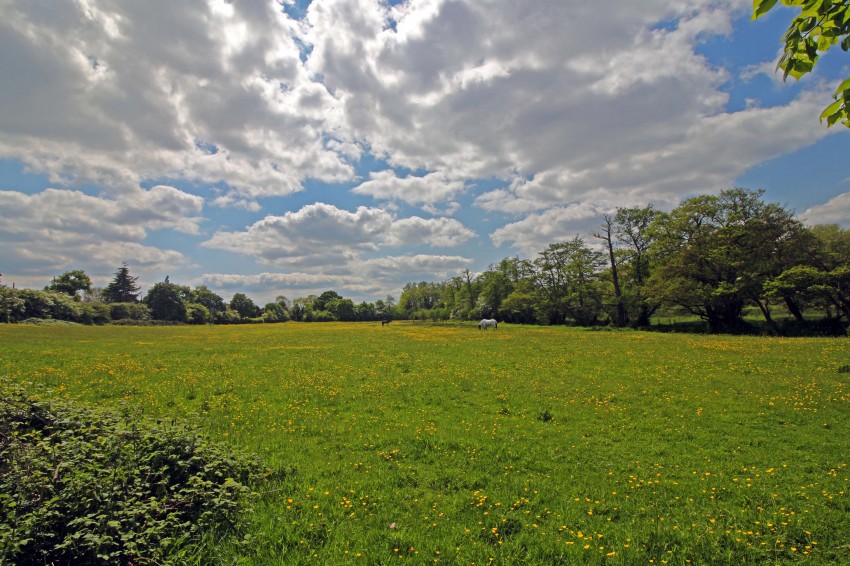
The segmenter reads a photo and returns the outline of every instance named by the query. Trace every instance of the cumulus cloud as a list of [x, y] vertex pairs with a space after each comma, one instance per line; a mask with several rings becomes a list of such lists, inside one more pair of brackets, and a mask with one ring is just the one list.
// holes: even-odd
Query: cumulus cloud
[[318, 264], [339, 263], [359, 251], [376, 249], [376, 242], [380, 235], [389, 229], [392, 223], [392, 216], [384, 210], [362, 206], [352, 213], [324, 203], [314, 203], [295, 212], [289, 211], [281, 216], [268, 216], [250, 226], [243, 232], [218, 231], [202, 245], [208, 248], [219, 249], [251, 256], [266, 264], [293, 264], [297, 263]]
[[569, 240], [577, 236], [587, 238], [599, 226], [602, 215], [610, 210], [595, 204], [586, 202], [563, 207], [556, 207], [537, 214], [531, 214], [519, 221], [507, 224], [491, 233], [491, 239], [496, 246], [510, 242], [512, 246], [528, 256], [533, 256], [551, 243]]
[[226, 182], [230, 190], [250, 202], [261, 196], [287, 194], [300, 189], [305, 177], [337, 182], [354, 176], [346, 157], [353, 151], [328, 147], [337, 127], [333, 115], [338, 103], [322, 85], [311, 80], [301, 62], [297, 24], [285, 15], [277, 2], [196, 3], [188, 7], [165, 1], [141, 4], [118, 4], [94, 0], [49, 7], [28, 2], [6, 3], [0, 29], [0, 71], [7, 80], [0, 92], [0, 156], [13, 156], [50, 175], [53, 182], [95, 182], [109, 192], [135, 188], [144, 179], [176, 176], [204, 182]]
[[456, 220], [447, 218], [424, 219], [416, 216], [393, 222], [384, 240], [387, 245], [393, 247], [422, 244], [434, 247], [452, 247], [462, 244], [477, 235]]
[[850, 192], [846, 192], [838, 195], [832, 198], [826, 203], [812, 207], [804, 211], [800, 216], [804, 220], [811, 225], [822, 224], [838, 224], [844, 227], [850, 226]]
[[453, 198], [465, 188], [462, 181], [448, 179], [444, 174], [433, 172], [420, 177], [411, 175], [400, 179], [392, 170], [371, 172], [369, 180], [352, 189], [353, 194], [367, 195], [380, 200], [400, 200], [413, 205], [434, 205], [448, 201]]
[[183, 254], [174, 250], [164, 250], [142, 243], [152, 230], [172, 229], [189, 234], [198, 234], [204, 200], [169, 186], [156, 186], [148, 190], [139, 190], [116, 199], [91, 196], [78, 191], [51, 188], [31, 195], [14, 191], [0, 191], [0, 241], [4, 242], [0, 256], [3, 262], [18, 262], [27, 269], [61, 269], [69, 265], [88, 265], [96, 273], [108, 273], [123, 262], [132, 260], [135, 265], [146, 271], [166, 270], [175, 265], [192, 263]]
[[361, 206], [352, 212], [324, 203], [314, 203], [296, 211], [289, 211], [280, 216], [269, 216], [249, 226], [243, 231], [219, 231], [201, 245], [208, 248], [225, 250], [254, 257], [265, 264], [329, 266], [346, 264], [364, 252], [377, 250], [382, 243], [389, 246], [424, 245], [438, 247], [458, 246], [476, 235], [456, 220], [444, 218], [430, 219], [414, 217], [397, 220], [386, 210]]

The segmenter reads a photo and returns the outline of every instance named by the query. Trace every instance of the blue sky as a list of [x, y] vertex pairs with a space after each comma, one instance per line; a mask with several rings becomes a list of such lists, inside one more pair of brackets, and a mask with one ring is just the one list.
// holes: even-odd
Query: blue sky
[[466, 269], [477, 272], [507, 256], [533, 257], [550, 243], [592, 234], [603, 214], [621, 206], [654, 205], [667, 211], [687, 197], [736, 186], [766, 190], [765, 199], [786, 204], [809, 222], [850, 225], [850, 130], [820, 125], [817, 119], [839, 81], [850, 74], [850, 57], [840, 50], [824, 55], [811, 77], [783, 82], [774, 69], [783, 32], [794, 12], [784, 7], [753, 23], [749, 0], [618, 0], [601, 9], [580, 1], [333, 0], [174, 3], [166, 0], [116, 5], [104, 0], [45, 3], [7, 1], [0, 27], [0, 266], [3, 284], [39, 288], [64, 271], [83, 268], [102, 287], [125, 260], [145, 290], [168, 275], [173, 283], [208, 286], [226, 299], [240, 291], [263, 303], [282, 293], [292, 299], [332, 289], [356, 301], [398, 296], [405, 282], [447, 279]]

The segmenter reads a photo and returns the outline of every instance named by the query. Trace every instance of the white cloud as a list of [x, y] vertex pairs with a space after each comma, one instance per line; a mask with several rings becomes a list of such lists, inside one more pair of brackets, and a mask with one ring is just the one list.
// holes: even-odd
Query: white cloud
[[443, 247], [458, 246], [476, 235], [456, 220], [444, 218], [428, 219], [414, 217], [397, 220], [389, 213], [381, 209], [360, 206], [353, 213], [325, 203], [314, 203], [296, 211], [289, 211], [281, 216], [269, 216], [249, 226], [243, 231], [219, 231], [201, 245], [208, 248], [225, 250], [254, 257], [264, 264], [327, 266], [346, 264], [365, 252], [378, 250], [381, 243], [392, 247], [416, 245]]
[[82, 192], [52, 188], [31, 195], [14, 191], [0, 191], [0, 241], [4, 242], [0, 256], [2, 262], [18, 262], [27, 269], [59, 270], [71, 265], [88, 265], [95, 275], [108, 273], [125, 261], [130, 261], [141, 270], [161, 273], [176, 265], [188, 265], [192, 262], [179, 251], [159, 249], [142, 243], [153, 230], [172, 229], [193, 235], [199, 232], [203, 199], [167, 186], [156, 186], [149, 190], [138, 190], [116, 199], [86, 195]]
[[461, 244], [476, 236], [474, 232], [465, 227], [457, 220], [445, 218], [425, 219], [416, 216], [394, 221], [384, 241], [389, 246], [395, 247], [422, 244], [435, 247], [453, 247]]
[[353, 193], [360, 195], [367, 195], [380, 200], [398, 200], [415, 205], [433, 205], [449, 201], [465, 189], [462, 181], [449, 179], [443, 174], [436, 171], [420, 177], [411, 175], [400, 179], [392, 170], [370, 172], [369, 180], [352, 189]]
[[844, 227], [850, 227], [850, 192], [846, 192], [838, 195], [832, 198], [826, 203], [812, 207], [804, 211], [800, 216], [804, 220], [811, 225], [822, 224], [838, 224]]
[[0, 71], [6, 79], [0, 93], [0, 156], [20, 158], [35, 169], [49, 173], [53, 182], [71, 181], [100, 183], [107, 192], [131, 189], [147, 178], [177, 177], [204, 182], [226, 182], [231, 191], [250, 201], [262, 196], [287, 194], [301, 189], [301, 181], [308, 177], [335, 182], [353, 178], [353, 170], [338, 150], [325, 145], [338, 127], [333, 117], [339, 104], [322, 85], [312, 82], [301, 62], [297, 43], [298, 25], [283, 14], [277, 2], [234, 3], [222, 9], [221, 2], [197, 3], [187, 6], [166, 2], [123, 4], [93, 0], [46, 8], [30, 2], [6, 3], [0, 29]]
[[456, 274], [471, 264], [472, 260], [461, 256], [431, 255], [424, 254], [408, 254], [400, 256], [388, 256], [370, 259], [363, 262], [366, 272], [376, 277], [383, 278], [390, 278], [400, 283], [409, 282], [418, 278], [430, 278], [435, 276], [441, 278]]
[[281, 216], [268, 216], [250, 226], [243, 232], [219, 231], [201, 245], [208, 248], [225, 250], [255, 257], [263, 264], [305, 264], [316, 265], [340, 263], [360, 251], [377, 249], [376, 242], [392, 225], [392, 216], [384, 210], [360, 206], [353, 213], [328, 204], [316, 203], [305, 207], [295, 212], [289, 211]]
[[588, 202], [568, 206], [552, 208], [538, 214], [531, 214], [522, 220], [508, 224], [494, 231], [491, 235], [491, 239], [496, 246], [510, 242], [512, 246], [531, 258], [552, 243], [566, 241], [578, 236], [588, 239], [590, 234], [599, 226], [602, 215], [610, 210]]

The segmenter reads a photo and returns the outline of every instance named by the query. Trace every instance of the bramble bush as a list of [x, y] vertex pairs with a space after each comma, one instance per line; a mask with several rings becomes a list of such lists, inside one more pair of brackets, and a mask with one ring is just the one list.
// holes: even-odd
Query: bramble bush
[[191, 554], [210, 552], [209, 539], [240, 535], [244, 529], [244, 517], [257, 493], [251, 489], [270, 475], [255, 458], [226, 445], [205, 439], [192, 425], [173, 422], [150, 421], [127, 410], [97, 408], [65, 400], [29, 395], [21, 387], [4, 380], [0, 382], [0, 564], [96, 564], [181, 563]]

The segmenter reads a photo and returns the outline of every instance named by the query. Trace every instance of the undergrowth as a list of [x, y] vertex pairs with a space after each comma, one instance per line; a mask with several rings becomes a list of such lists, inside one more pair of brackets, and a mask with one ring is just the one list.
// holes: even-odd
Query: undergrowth
[[210, 549], [209, 537], [237, 539], [244, 531], [243, 517], [256, 495], [251, 489], [269, 475], [257, 459], [226, 445], [206, 440], [190, 423], [151, 421], [127, 410], [103, 409], [45, 395], [35, 396], [4, 380], [0, 382], [0, 564], [98, 564], [183, 563]]

